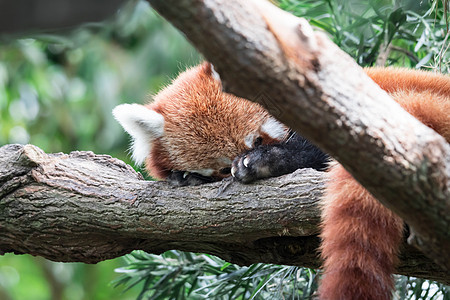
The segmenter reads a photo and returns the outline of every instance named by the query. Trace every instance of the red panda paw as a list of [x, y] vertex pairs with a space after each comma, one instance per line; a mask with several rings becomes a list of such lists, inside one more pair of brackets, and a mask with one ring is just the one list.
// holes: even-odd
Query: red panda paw
[[246, 155], [242, 156], [239, 156], [234, 160], [232, 165], [231, 172], [232, 176], [238, 180], [244, 183], [248, 183], [253, 181], [257, 179], [255, 172], [248, 168], [248, 160], [249, 160]]
[[261, 178], [271, 177], [270, 169], [266, 162], [264, 158], [264, 153], [258, 149], [253, 149], [235, 158], [232, 164], [231, 173], [234, 178], [241, 182], [245, 183], [249, 183]]
[[291, 173], [298, 169], [307, 168], [313, 168], [319, 171], [324, 171], [327, 167], [328, 160], [328, 155], [324, 153], [318, 148], [310, 143], [304, 138], [298, 135], [293, 135], [288, 142], [275, 144], [260, 145], [236, 157], [232, 164], [231, 174], [239, 181], [245, 183], [252, 182], [259, 179], [278, 176]]
[[166, 179], [166, 180], [170, 185], [179, 187], [184, 186], [193, 186], [211, 182], [216, 181], [214, 178], [201, 175], [197, 173], [190, 172], [184, 171], [172, 171]]

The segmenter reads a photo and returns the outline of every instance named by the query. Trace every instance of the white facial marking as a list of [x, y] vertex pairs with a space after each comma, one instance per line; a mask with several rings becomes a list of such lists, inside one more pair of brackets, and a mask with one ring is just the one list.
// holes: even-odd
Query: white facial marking
[[214, 172], [214, 170], [209, 168], [205, 168], [207, 169], [200, 169], [192, 170], [188, 170], [188, 171], [193, 173], [197, 173], [204, 176], [211, 176]]
[[236, 170], [237, 169], [233, 166], [232, 165], [231, 172], [232, 177], [235, 177]]
[[211, 65], [211, 69], [212, 77], [216, 80], [220, 82], [221, 82], [221, 80], [220, 76], [217, 72], [212, 64]]
[[264, 132], [274, 139], [281, 140], [285, 137], [288, 130], [288, 128], [284, 125], [272, 117], [265, 121], [262, 125], [260, 130]]
[[164, 133], [164, 119], [162, 115], [139, 104], [123, 104], [113, 108], [113, 114], [115, 118], [121, 125], [127, 133], [131, 135], [133, 139], [132, 150], [132, 159], [138, 164], [143, 164], [151, 149], [151, 144], [154, 139], [161, 137]]
[[251, 149], [252, 148], [253, 148], [254, 141], [258, 135], [255, 133], [251, 133], [249, 134], [244, 138], [244, 142], [247, 147]]

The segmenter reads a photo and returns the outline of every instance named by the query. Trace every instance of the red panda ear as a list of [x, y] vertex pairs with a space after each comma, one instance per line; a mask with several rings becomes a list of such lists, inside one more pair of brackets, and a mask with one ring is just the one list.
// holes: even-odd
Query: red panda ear
[[136, 104], [123, 104], [114, 108], [112, 112], [115, 118], [125, 130], [125, 131], [131, 135], [133, 139], [132, 152], [132, 156], [136, 163], [140, 164], [144, 162], [150, 151], [153, 140], [164, 135], [164, 119], [162, 115], [142, 105]]
[[220, 76], [217, 72], [212, 64], [208, 62], [205, 62], [203, 65], [203, 71], [209, 76], [213, 78], [219, 82], [221, 82], [221, 80]]

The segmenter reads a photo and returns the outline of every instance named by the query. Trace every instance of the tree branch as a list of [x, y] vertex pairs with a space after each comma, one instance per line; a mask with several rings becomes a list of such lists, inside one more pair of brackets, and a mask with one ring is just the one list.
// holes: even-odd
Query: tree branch
[[[57, 261], [93, 263], [125, 254], [138, 248], [156, 254], [171, 249], [209, 253], [217, 255], [228, 261], [246, 265], [259, 262], [305, 266], [317, 268], [320, 264], [316, 250], [320, 241], [317, 236], [320, 215], [317, 203], [324, 186], [324, 174], [310, 169], [299, 170], [292, 174], [247, 185], [232, 181], [225, 181], [193, 187], [174, 188], [164, 182], [147, 182], [129, 166], [118, 160], [105, 155], [95, 155], [91, 152], [73, 152], [69, 154], [46, 154], [35, 146], [8, 145], [0, 148], [0, 253], [13, 252], [19, 254], [29, 253]], [[450, 284], [450, 275], [413, 248], [405, 244], [401, 257], [401, 264], [398, 269], [398, 273], [429, 278]]]
[[383, 91], [369, 79], [357, 64], [321, 33], [314, 32], [307, 22], [282, 11], [265, 1], [209, 0], [149, 0], [152, 6], [163, 16], [182, 31], [216, 68], [220, 74], [228, 91], [263, 104], [274, 116], [312, 141], [336, 158], [350, 173], [384, 204], [404, 219], [410, 226], [413, 234], [410, 241], [442, 267], [450, 270], [450, 209], [450, 146], [443, 138], [408, 114]]
[[106, 0], [100, 1], [80, 0], [76, 1], [62, 0], [16, 0], [14, 1], [0, 1], [0, 34], [8, 34], [22, 32], [35, 32], [41, 30], [52, 30], [76, 26], [88, 22], [98, 22], [103, 21], [107, 18], [113, 16], [124, 2], [123, 0]]

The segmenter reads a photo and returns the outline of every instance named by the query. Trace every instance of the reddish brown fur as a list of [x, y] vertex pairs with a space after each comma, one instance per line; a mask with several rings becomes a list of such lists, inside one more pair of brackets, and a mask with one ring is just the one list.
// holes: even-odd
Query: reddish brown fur
[[[187, 170], [210, 169], [218, 170], [224, 167], [229, 167], [233, 159], [239, 154], [248, 149], [244, 142], [246, 136], [254, 132], [258, 132], [260, 126], [271, 116], [259, 105], [238, 97], [222, 92], [221, 83], [213, 78], [211, 74], [211, 66], [205, 63], [182, 73], [172, 84], [158, 94], [148, 107], [163, 115], [165, 121], [164, 130], [164, 135], [153, 143], [152, 150], [146, 161], [146, 167], [150, 174], [157, 178], [165, 178], [171, 170]], [[267, 144], [276, 141], [268, 137], [262, 142]], [[225, 177], [216, 171], [212, 176], [219, 177]], [[225, 162], [224, 158], [230, 160]]]
[[396, 260], [398, 246], [401, 240], [403, 224], [401, 219], [396, 216], [377, 201], [345, 171], [341, 165], [333, 166], [328, 175], [330, 180], [325, 193], [322, 214], [323, 222], [322, 235], [322, 256], [325, 260], [324, 266], [325, 276], [321, 283], [320, 292], [321, 299], [390, 299], [393, 283], [391, 278]]
[[377, 67], [373, 68], [366, 68], [365, 71], [380, 87], [390, 93], [403, 90], [416, 91], [420, 92], [423, 91], [430, 91], [436, 94], [449, 97], [450, 95], [450, 81], [448, 75], [442, 75], [442, 74], [425, 71], [390, 67], [390, 68]]
[[[341, 166], [337, 164], [330, 168], [329, 176], [330, 182], [327, 188], [323, 203], [322, 257], [325, 261], [324, 266], [325, 270], [319, 293], [322, 299], [390, 299], [393, 286], [392, 274], [397, 260], [398, 248], [402, 238], [403, 223], [401, 219], [383, 206], [366, 190], [354, 180], [350, 174]], [[232, 159], [247, 148], [244, 142], [246, 136], [258, 130], [261, 125], [270, 115], [258, 105], [222, 92], [220, 83], [212, 78], [210, 65], [204, 64], [181, 74], [173, 84], [158, 94], [148, 107], [163, 115], [165, 120], [164, 135], [153, 142], [150, 154], [145, 163], [150, 174], [158, 178], [166, 178], [171, 170], [185, 170], [227, 167], [230, 163], [222, 162], [221, 158]], [[366, 69], [367, 74], [393, 97], [405, 109], [450, 141], [450, 80], [448, 76], [425, 72], [388, 68]], [[257, 132], [264, 139], [263, 144], [278, 142], [263, 132]], [[221, 177], [216, 172], [214, 176]]]
[[145, 161], [146, 167], [149, 172], [153, 177], [158, 178], [166, 178], [174, 168], [174, 166], [169, 157], [167, 152], [164, 148], [159, 138], [153, 142], [150, 154]]
[[[329, 181], [323, 201], [322, 224], [322, 256], [324, 260], [324, 277], [321, 283], [319, 291], [320, 298], [325, 300], [342, 299], [369, 299], [378, 300], [391, 299], [394, 282], [391, 276], [394, 270], [397, 259], [397, 253], [402, 238], [403, 224], [401, 219], [383, 206], [366, 190], [354, 180], [350, 174], [340, 165], [336, 164], [330, 168], [328, 175]], [[421, 121], [445, 137], [450, 143], [450, 77], [426, 72], [397, 69], [374, 68], [366, 70], [369, 76], [391, 95], [401, 106]]]

